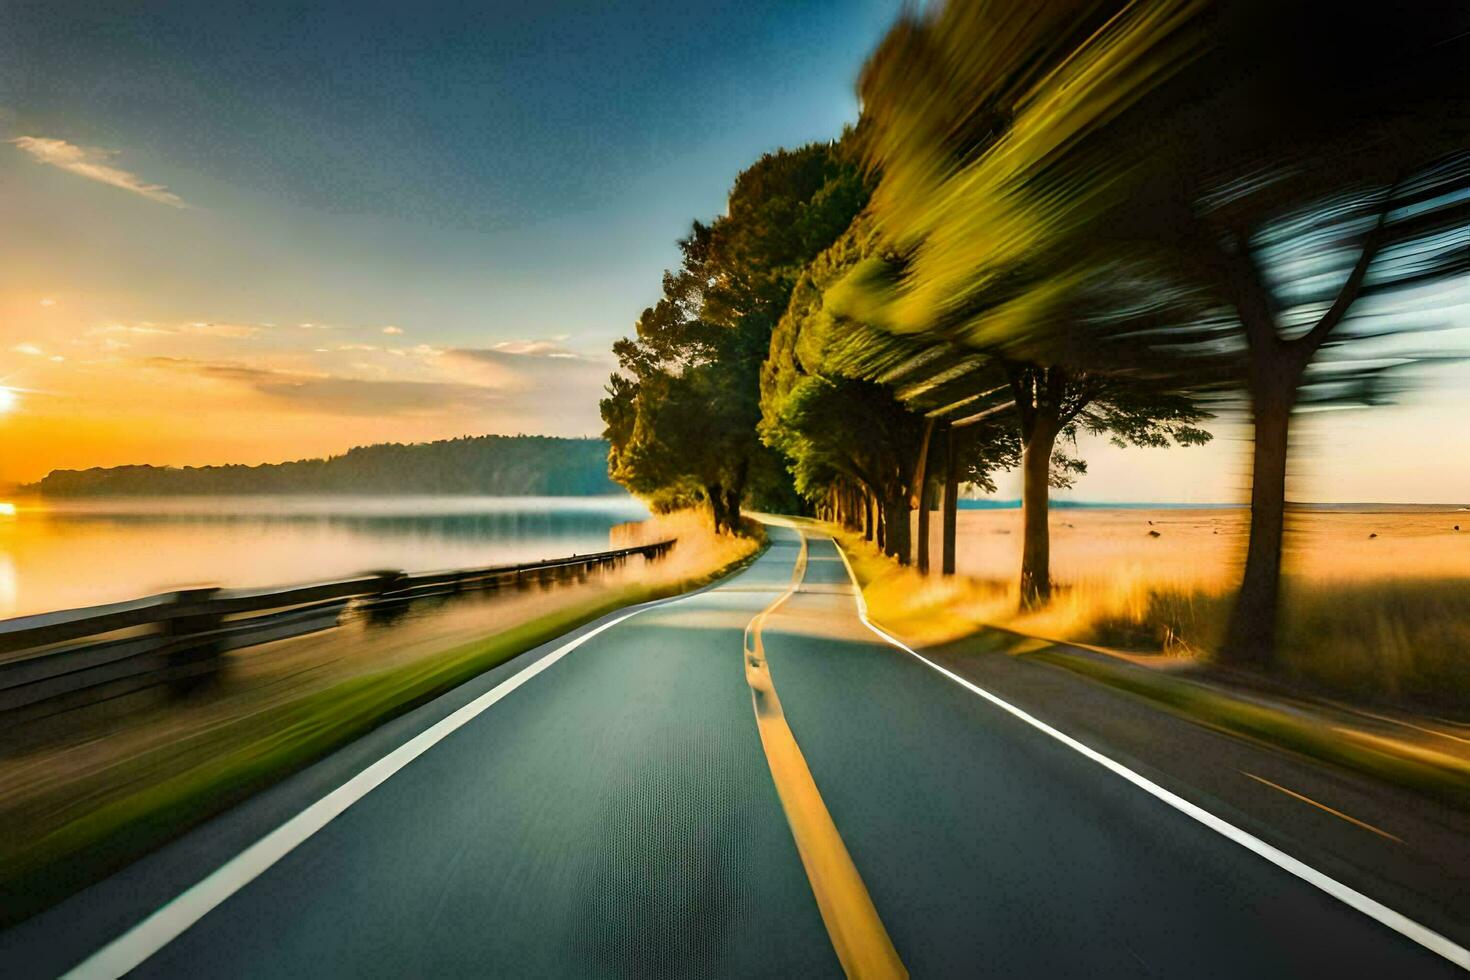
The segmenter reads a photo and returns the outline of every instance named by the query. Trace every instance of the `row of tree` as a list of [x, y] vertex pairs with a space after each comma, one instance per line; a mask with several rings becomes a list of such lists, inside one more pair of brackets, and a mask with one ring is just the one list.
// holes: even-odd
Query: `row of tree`
[[[1033, 606], [1049, 599], [1048, 492], [1085, 470], [1074, 444], [1084, 430], [1126, 445], [1201, 444], [1211, 413], [1238, 412], [1255, 426], [1250, 535], [1244, 578], [1221, 656], [1236, 663], [1266, 664], [1274, 657], [1290, 422], [1295, 413], [1325, 403], [1381, 401], [1405, 366], [1438, 354], [1433, 347], [1384, 355], [1374, 338], [1439, 324], [1434, 287], [1470, 269], [1470, 7], [1428, 0], [1407, 13], [1311, 0], [1005, 0], [935, 5], [902, 15], [862, 70], [862, 119], [841, 141], [768, 156], [738, 178], [727, 213], [683, 242], [685, 262], [618, 352], [621, 365], [604, 403], [614, 479], [669, 504], [709, 500], [718, 526], [732, 526], [745, 499], [775, 510], [802, 505], [863, 530], [897, 558], [927, 567], [929, 503], [944, 499], [943, 571], [953, 571], [954, 507], [960, 484], [988, 488], [996, 470], [1021, 466], [1024, 522], [1021, 601]], [[917, 549], [908, 534], [912, 508], [920, 508]]]
[[385, 443], [356, 447], [341, 455], [254, 466], [234, 464], [193, 467], [137, 465], [56, 471], [20, 491], [56, 497], [203, 495], [218, 494], [472, 494], [511, 496], [571, 496], [615, 493], [619, 488], [609, 480], [606, 468], [607, 444], [599, 439], [574, 439], [526, 435], [487, 435], [413, 444]]

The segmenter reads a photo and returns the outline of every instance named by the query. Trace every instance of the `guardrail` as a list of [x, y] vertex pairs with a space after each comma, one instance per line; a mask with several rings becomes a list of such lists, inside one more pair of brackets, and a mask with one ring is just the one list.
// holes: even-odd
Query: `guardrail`
[[10, 724], [24, 716], [49, 714], [161, 684], [190, 684], [218, 669], [220, 655], [229, 651], [334, 627], [349, 605], [373, 611], [396, 608], [417, 599], [480, 590], [547, 584], [624, 562], [628, 557], [660, 558], [675, 545], [672, 539], [639, 546], [532, 563], [412, 574], [392, 570], [331, 582], [263, 589], [196, 588], [166, 593], [129, 601], [0, 620], [0, 712]]

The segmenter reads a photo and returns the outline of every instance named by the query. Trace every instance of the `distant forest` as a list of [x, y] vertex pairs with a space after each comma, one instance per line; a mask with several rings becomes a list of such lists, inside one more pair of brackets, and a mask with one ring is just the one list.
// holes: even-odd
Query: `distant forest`
[[21, 490], [57, 497], [299, 493], [363, 494], [405, 493], [574, 496], [618, 493], [622, 490], [607, 477], [607, 443], [603, 440], [489, 435], [415, 444], [386, 443], [354, 448], [343, 455], [275, 464], [180, 467], [133, 465], [82, 470], [57, 470]]

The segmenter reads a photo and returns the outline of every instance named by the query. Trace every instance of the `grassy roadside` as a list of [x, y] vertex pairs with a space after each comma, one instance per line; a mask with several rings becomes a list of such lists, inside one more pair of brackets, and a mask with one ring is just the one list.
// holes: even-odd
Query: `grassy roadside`
[[[1470, 756], [1437, 750], [1427, 739], [1402, 737], [1383, 726], [1369, 726], [1350, 713], [1334, 714], [1310, 705], [1277, 701], [1214, 682], [1193, 679], [1176, 671], [1160, 670], [1005, 628], [1015, 640], [1004, 655], [1020, 656], [1057, 666], [1148, 701], [1192, 721], [1357, 772], [1462, 809], [1470, 809]], [[899, 602], [886, 579], [898, 566], [841, 528], [829, 529], [847, 553], [869, 604], [870, 616], [887, 630], [916, 643], [941, 641], [986, 630], [986, 625], [968, 620], [945, 605], [941, 593], [926, 596], [910, 593], [907, 601]]]
[[0, 835], [0, 922], [9, 926], [113, 872], [198, 824], [390, 720], [501, 663], [620, 608], [701, 588], [752, 563], [767, 547], [760, 531], [755, 549], [721, 567], [672, 582], [624, 585], [491, 636], [421, 660], [351, 679], [264, 712], [219, 726], [194, 740], [190, 750], [203, 761], [167, 775], [171, 746], [128, 759], [132, 787], [126, 792], [38, 836]]
[[1291, 751], [1399, 786], [1461, 809], [1470, 809], [1470, 759], [1433, 749], [1419, 743], [1361, 729], [1293, 707], [1278, 706], [1233, 694], [1227, 689], [1123, 662], [1113, 663], [1076, 654], [1059, 645], [1049, 645], [1024, 656], [1064, 668], [1149, 701], [1195, 722]]

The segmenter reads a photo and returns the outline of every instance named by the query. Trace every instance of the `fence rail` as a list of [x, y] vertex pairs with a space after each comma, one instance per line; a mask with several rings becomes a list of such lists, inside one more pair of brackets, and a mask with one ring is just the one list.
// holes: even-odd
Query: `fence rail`
[[672, 539], [628, 548], [531, 563], [410, 574], [387, 571], [337, 581], [264, 589], [196, 588], [160, 594], [129, 601], [0, 620], [0, 712], [12, 723], [20, 717], [48, 714], [160, 684], [190, 682], [219, 668], [219, 657], [228, 651], [334, 627], [349, 604], [373, 610], [395, 607], [421, 598], [557, 581], [623, 562], [634, 555], [652, 560], [666, 554], [676, 542]]

